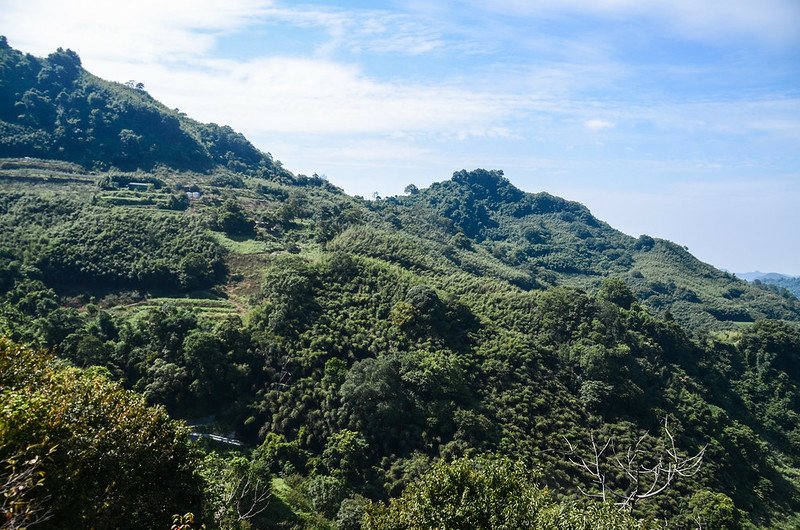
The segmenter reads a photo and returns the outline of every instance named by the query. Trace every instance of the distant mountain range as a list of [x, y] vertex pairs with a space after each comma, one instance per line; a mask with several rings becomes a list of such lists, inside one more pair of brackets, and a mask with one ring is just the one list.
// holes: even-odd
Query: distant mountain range
[[735, 273], [736, 276], [747, 281], [751, 282], [755, 280], [765, 281], [769, 281], [787, 279], [791, 279], [798, 278], [793, 276], [785, 274], [774, 272], [765, 273], [758, 271], [752, 271], [754, 272], [740, 273]]
[[800, 277], [792, 276], [775, 272], [769, 273], [764, 273], [757, 271], [746, 273], [736, 273], [736, 276], [751, 282], [764, 286], [774, 287], [779, 294], [783, 290], [787, 291], [796, 297], [800, 298]]

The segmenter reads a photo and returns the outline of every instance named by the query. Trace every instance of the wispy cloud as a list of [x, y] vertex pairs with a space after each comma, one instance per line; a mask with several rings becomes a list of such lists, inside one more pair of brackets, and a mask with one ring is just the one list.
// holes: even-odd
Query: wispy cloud
[[797, 29], [800, 25], [800, 4], [795, 0], [708, 0], [701, 1], [693, 0], [542, 0], [535, 2], [523, 0], [497, 0], [491, 3], [469, 0], [469, 4], [475, 8], [493, 12], [541, 19], [564, 16], [587, 15], [619, 20], [629, 19], [647, 19], [670, 31], [699, 40], [705, 40], [722, 38], [753, 37], [765, 42], [779, 44], [800, 39]]
[[225, 121], [249, 132], [302, 132], [313, 134], [389, 133], [407, 131], [454, 133], [464, 130], [473, 135], [508, 134], [496, 123], [515, 112], [520, 106], [519, 99], [513, 95], [474, 91], [450, 85], [422, 85], [379, 81], [368, 76], [356, 66], [323, 59], [300, 59], [288, 57], [267, 57], [244, 62], [224, 61], [205, 61], [201, 68], [179, 68], [157, 64], [103, 63], [101, 68], [113, 78], [145, 80], [149, 90], [171, 106], [176, 106], [204, 121]]
[[35, 54], [45, 54], [60, 46], [71, 47], [87, 57], [131, 61], [134, 57], [140, 62], [185, 60], [202, 56], [212, 50], [220, 37], [248, 27], [279, 25], [320, 30], [318, 54], [325, 55], [341, 49], [355, 54], [363, 51], [414, 55], [430, 52], [443, 46], [444, 38], [440, 30], [412, 16], [380, 10], [346, 10], [328, 7], [289, 7], [272, 0], [169, 0], [116, 1], [112, 2], [84, 0], [56, 2], [49, 0], [5, 0], [0, 15], [0, 27], [20, 47]]
[[321, 55], [329, 54], [341, 49], [354, 53], [368, 52], [373, 53], [392, 53], [412, 55], [427, 53], [442, 48], [445, 42], [445, 38], [440, 30], [413, 16], [374, 9], [370, 10], [350, 10], [316, 7], [293, 8], [276, 6], [265, 11], [262, 23], [281, 23], [299, 27], [317, 28], [324, 32], [325, 37], [317, 50]]
[[[442, 44], [440, 33], [413, 17], [379, 10], [345, 10], [320, 7], [289, 8], [269, 0], [186, 0], [127, 2], [8, 0], [0, 14], [0, 25], [14, 46], [42, 56], [63, 45], [79, 51], [86, 67], [100, 76], [121, 82], [132, 78], [143, 82], [152, 94], [172, 106], [178, 106], [198, 119], [228, 123], [251, 133], [276, 132], [301, 132], [313, 134], [390, 133], [400, 131], [438, 131], [460, 137], [510, 135], [496, 121], [517, 108], [509, 94], [467, 89], [454, 83], [424, 85], [399, 81], [381, 81], [366, 74], [358, 65], [329, 57], [338, 49], [409, 55], [431, 52]], [[266, 55], [245, 60], [210, 60], [219, 38], [252, 27], [279, 25], [317, 30], [322, 34], [315, 58]]]
[[[757, 131], [781, 135], [796, 134], [800, 126], [798, 102], [790, 98], [749, 101], [744, 105], [739, 101], [648, 101], [599, 99], [586, 88], [615, 90], [633, 75], [626, 65], [594, 55], [591, 62], [552, 62], [540, 64], [500, 64], [444, 79], [439, 77], [426, 84], [415, 81], [375, 78], [353, 61], [345, 62], [330, 55], [337, 49], [393, 54], [428, 53], [450, 44], [429, 19], [377, 10], [345, 10], [308, 6], [294, 9], [270, 0], [232, 0], [222, 3], [206, 0], [144, 1], [135, 5], [127, 2], [54, 2], [42, 0], [9, 0], [0, 14], [0, 22], [15, 45], [41, 55], [61, 45], [79, 50], [87, 66], [101, 76], [121, 81], [133, 78], [142, 81], [155, 96], [201, 119], [229, 123], [249, 133], [367, 134], [434, 133], [459, 141], [477, 137], [519, 139], [532, 134], [523, 130], [542, 126], [551, 136], [577, 122], [590, 131], [625, 130], [634, 124], [647, 123], [665, 130], [711, 130], [728, 134]], [[281, 24], [322, 30], [316, 57], [263, 56], [244, 60], [215, 60], [207, 58], [220, 37], [264, 24]], [[542, 12], [580, 9], [603, 14], [639, 12], [641, 3], [627, 0], [541, 2], [536, 12], [527, 3], [504, 0], [494, 8], [538, 17]], [[688, 2], [650, 0], [646, 5], [675, 14], [689, 10]], [[744, 10], [740, 2], [732, 1], [729, 9]]]
[[595, 131], [600, 131], [604, 129], [609, 129], [614, 127], [614, 123], [605, 120], [599, 119], [591, 119], [583, 122], [584, 126], [589, 129]]

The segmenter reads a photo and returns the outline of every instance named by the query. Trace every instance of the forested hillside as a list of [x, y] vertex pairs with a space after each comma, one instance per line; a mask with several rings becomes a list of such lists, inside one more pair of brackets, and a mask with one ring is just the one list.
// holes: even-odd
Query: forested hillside
[[152, 98], [140, 83], [126, 86], [101, 80], [85, 71], [77, 54], [73, 51], [60, 49], [43, 59], [24, 54], [9, 47], [3, 36], [0, 43], [0, 156], [26, 156], [61, 159], [76, 162], [90, 168], [153, 169], [159, 166], [185, 170], [204, 171], [220, 166], [242, 173], [287, 178], [291, 175], [267, 153], [260, 152], [240, 134], [225, 126], [197, 123], [178, 111], [169, 109]]
[[[12, 342], [1, 343], [2, 408], [14, 412], [0, 422], [0, 457], [12, 479], [24, 459], [44, 482], [27, 484], [15, 513], [50, 516], [35, 527], [170, 527], [172, 514], [194, 513], [195, 523], [214, 528], [614, 528], [796, 528], [800, 519], [800, 300], [779, 290], [748, 284], [695, 259], [681, 245], [647, 236], [630, 237], [601, 222], [579, 203], [519, 190], [498, 170], [462, 171], [424, 190], [409, 185], [406, 195], [370, 201], [346, 195], [322, 179], [291, 174], [230, 129], [198, 124], [158, 104], [141, 90], [98, 80], [82, 70], [77, 56], [68, 50], [40, 60], [12, 50], [2, 41], [0, 172], [0, 332]], [[123, 128], [140, 137], [146, 151], [120, 152]], [[159, 500], [148, 489], [153, 482], [171, 484]], [[74, 443], [85, 459], [63, 465]], [[209, 441], [208, 433], [236, 439], [243, 445]], [[238, 146], [221, 149], [209, 130]], [[77, 140], [62, 125], [70, 122], [82, 131]], [[108, 406], [122, 412], [101, 422]]]
[[785, 296], [784, 291], [787, 291], [796, 297], [800, 298], [800, 278], [794, 277], [785, 277], [783, 278], [767, 278], [754, 280], [753, 284], [768, 288], [780, 293]]
[[[591, 289], [599, 286], [602, 278], [609, 276], [622, 277], [641, 302], [662, 316], [673, 318], [692, 329], [729, 327], [763, 318], [797, 320], [800, 315], [800, 304], [779, 292], [765, 292], [697, 260], [681, 246], [644, 235], [634, 238], [625, 235], [592, 216], [585, 206], [543, 193], [527, 194], [516, 188], [498, 171], [460, 171], [451, 179], [398, 199], [402, 211], [419, 207], [432, 210], [452, 223], [451, 234], [465, 234], [503, 263], [524, 271], [544, 284], [559, 284]], [[409, 219], [408, 226], [417, 224]]]

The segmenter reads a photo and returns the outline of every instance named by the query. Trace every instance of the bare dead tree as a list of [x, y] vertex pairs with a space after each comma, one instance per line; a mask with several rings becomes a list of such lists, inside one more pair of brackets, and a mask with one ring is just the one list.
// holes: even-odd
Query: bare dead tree
[[245, 471], [229, 468], [220, 473], [217, 483], [219, 494], [217, 507], [214, 516], [220, 526], [225, 526], [233, 520], [240, 521], [251, 519], [267, 509], [272, 495], [270, 482], [261, 479], [249, 471]]
[[[622, 450], [618, 448], [614, 437], [607, 438], [602, 444], [596, 440], [593, 432], [590, 436], [592, 451], [581, 455], [570, 440], [565, 437], [568, 449], [567, 456], [569, 460], [575, 467], [588, 474], [598, 491], [587, 491], [579, 487], [579, 491], [585, 496], [600, 499], [605, 502], [610, 500], [623, 509], [631, 510], [638, 501], [656, 496], [664, 491], [679, 477], [690, 477], [698, 473], [702, 465], [705, 447], [693, 456], [683, 455], [677, 448], [674, 437], [669, 428], [667, 418], [663, 425], [664, 449], [658, 454], [654, 454], [643, 447], [647, 434], [638, 438], [635, 443]], [[608, 477], [621, 476], [622, 480], [612, 484]]]
[[50, 497], [33, 495], [32, 491], [43, 486], [44, 482], [44, 473], [41, 469], [41, 460], [38, 456], [30, 458], [26, 458], [18, 454], [3, 460], [4, 469], [0, 472], [0, 527], [4, 530], [13, 530], [27, 528], [43, 522], [51, 518], [52, 514], [47, 507]]
[[235, 486], [231, 491], [226, 503], [230, 506], [235, 507], [235, 512], [239, 521], [244, 520], [251, 519], [265, 510], [268, 506], [271, 495], [271, 485], [256, 477], [253, 477], [251, 473], [247, 473], [238, 480]]
[[290, 360], [289, 354], [286, 354], [283, 359], [280, 370], [278, 373], [277, 381], [274, 381], [270, 386], [274, 389], [280, 390], [284, 390], [289, 387], [289, 382], [292, 376], [291, 372], [289, 371], [288, 367]]
[[592, 450], [589, 460], [579, 455], [576, 449], [568, 438], [564, 437], [569, 449], [568, 456], [570, 462], [576, 467], [588, 473], [594, 483], [598, 486], [600, 493], [593, 493], [585, 491], [579, 485], [578, 489], [584, 496], [598, 498], [605, 502], [608, 500], [606, 487], [607, 481], [606, 473], [601, 465], [604, 455], [613, 440], [609, 438], [602, 447], [598, 449], [598, 445], [593, 432], [590, 434]]

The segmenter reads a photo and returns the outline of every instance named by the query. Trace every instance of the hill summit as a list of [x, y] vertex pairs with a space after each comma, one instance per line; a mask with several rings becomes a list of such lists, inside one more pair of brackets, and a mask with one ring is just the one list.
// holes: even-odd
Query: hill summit
[[178, 170], [208, 171], [222, 167], [248, 175], [287, 178], [292, 177], [270, 154], [259, 151], [243, 136], [227, 126], [198, 123], [177, 110], [169, 109], [151, 97], [141, 84], [125, 85], [102, 80], [85, 71], [77, 54], [71, 50], [59, 49], [45, 58], [37, 58], [10, 48], [5, 36], [0, 38], [0, 156], [50, 158], [76, 162], [90, 169], [152, 170], [160, 166]]

